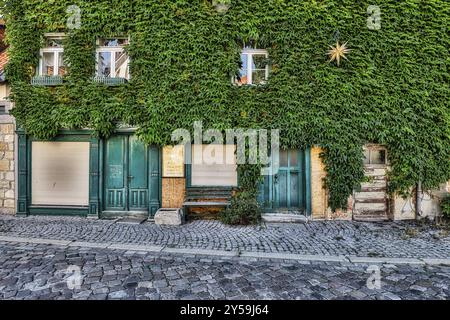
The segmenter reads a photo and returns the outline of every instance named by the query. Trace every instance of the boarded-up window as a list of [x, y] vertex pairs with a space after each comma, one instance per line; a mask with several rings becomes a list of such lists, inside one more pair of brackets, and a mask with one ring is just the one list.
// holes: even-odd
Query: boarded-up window
[[192, 186], [237, 186], [237, 171], [235, 151], [235, 145], [194, 145], [192, 148]]
[[89, 142], [32, 142], [32, 204], [36, 205], [87, 206], [89, 201]]

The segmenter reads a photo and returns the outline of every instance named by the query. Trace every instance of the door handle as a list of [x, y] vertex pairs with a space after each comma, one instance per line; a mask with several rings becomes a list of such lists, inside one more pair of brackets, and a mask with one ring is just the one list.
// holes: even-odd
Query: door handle
[[274, 182], [277, 183], [278, 183], [278, 174], [274, 175]]
[[134, 178], [134, 176], [129, 175], [128, 178], [130, 180]]

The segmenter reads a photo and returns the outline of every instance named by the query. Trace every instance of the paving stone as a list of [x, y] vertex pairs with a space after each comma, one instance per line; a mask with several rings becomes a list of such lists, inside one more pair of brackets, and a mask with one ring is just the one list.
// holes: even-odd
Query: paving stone
[[122, 290], [118, 291], [117, 291], [109, 293], [108, 296], [109, 299], [124, 299], [128, 297], [128, 295], [126, 291]]
[[[450, 266], [436, 264], [428, 265], [401, 264], [411, 258], [446, 260], [450, 256], [449, 241], [445, 238], [437, 242], [428, 237], [426, 233], [405, 242], [400, 238], [407, 223], [379, 224], [340, 222], [313, 223], [305, 225], [288, 225], [270, 224], [267, 228], [247, 227], [227, 227], [215, 221], [199, 221], [175, 228], [156, 229], [152, 223], [125, 226], [103, 221], [92, 221], [79, 218], [33, 217], [21, 219], [0, 217], [0, 299], [84, 299], [95, 300], [118, 299], [276, 299], [288, 300], [293, 299], [432, 299], [449, 300]], [[209, 256], [190, 254], [127, 251], [95, 246], [95, 242], [140, 245], [165, 246], [211, 250], [257, 252], [287, 255], [355, 256], [368, 257], [370, 253], [382, 253], [385, 257], [398, 258], [393, 262], [375, 264], [380, 268], [382, 285], [381, 289], [373, 290], [365, 285], [371, 274], [368, 270], [370, 264], [362, 262], [338, 261], [332, 262], [261, 258], [241, 258], [234, 256]], [[52, 245], [41, 243], [2, 241], [2, 236], [27, 237], [36, 236], [58, 240], [80, 239], [93, 245], [83, 247]], [[83, 282], [80, 289], [69, 290], [65, 269], [74, 262], [82, 268]], [[339, 234], [344, 238], [338, 246], [332, 238]]]
[[[215, 221], [193, 221], [181, 227], [162, 228], [152, 223], [129, 225], [114, 223], [110, 221], [94, 220], [72, 217], [33, 217], [21, 218], [1, 216], [0, 236], [16, 236], [34, 238], [39, 237], [62, 242], [80, 238], [85, 243], [110, 243], [115, 245], [162, 247], [182, 249], [207, 250], [212, 253], [219, 251], [226, 252], [245, 252], [267, 254], [288, 254], [324, 256], [325, 258], [342, 256], [394, 258], [404, 262], [420, 258], [430, 263], [439, 264], [450, 263], [450, 237], [441, 238], [437, 243], [433, 236], [437, 231], [431, 226], [420, 226], [417, 237], [405, 239], [404, 234], [408, 227], [414, 227], [414, 222], [376, 223], [341, 221], [316, 221], [306, 224], [266, 224], [265, 227], [253, 226], [230, 227]], [[80, 256], [75, 254], [61, 261], [57, 268], [66, 268], [69, 262], [80, 263]], [[26, 257], [18, 253], [15, 263]], [[211, 261], [210, 257], [201, 257], [205, 263]], [[113, 270], [116, 262], [111, 261], [110, 270]], [[335, 240], [336, 236], [342, 238], [337, 245]], [[130, 250], [127, 255], [137, 254]], [[123, 270], [132, 266], [122, 266]], [[142, 251], [137, 255], [146, 255]]]

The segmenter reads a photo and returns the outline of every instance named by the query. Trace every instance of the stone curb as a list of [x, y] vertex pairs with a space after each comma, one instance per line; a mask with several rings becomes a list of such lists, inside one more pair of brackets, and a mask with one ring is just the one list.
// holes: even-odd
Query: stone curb
[[310, 261], [333, 262], [350, 262], [347, 258], [343, 256], [310, 255], [291, 254], [281, 253], [274, 253], [252, 252], [242, 252], [238, 257], [243, 257], [263, 259], [272, 259], [289, 260]]
[[414, 258], [385, 258], [363, 257], [356, 257], [352, 256], [350, 257], [349, 258], [350, 262], [354, 263], [375, 264], [415, 264], [422, 265], [426, 264], [423, 260]]
[[198, 255], [206, 256], [246, 258], [261, 259], [290, 260], [296, 261], [315, 262], [351, 263], [356, 264], [387, 264], [400, 265], [404, 264], [411, 265], [446, 265], [450, 266], [450, 258], [392, 258], [370, 257], [342, 256], [314, 255], [307, 255], [284, 253], [275, 253], [253, 252], [243, 251], [245, 252], [231, 251], [198, 249], [174, 248], [159, 246], [150, 246], [127, 244], [99, 243], [48, 239], [4, 236], [0, 236], [0, 242], [20, 243], [53, 245], [57, 246], [66, 247], [91, 248], [113, 250], [120, 250], [130, 252], [164, 253], [173, 254]]

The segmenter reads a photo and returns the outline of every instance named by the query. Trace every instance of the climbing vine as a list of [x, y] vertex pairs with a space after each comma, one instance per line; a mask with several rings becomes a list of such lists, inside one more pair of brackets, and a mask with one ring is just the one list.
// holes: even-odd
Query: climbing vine
[[[446, 0], [375, 0], [381, 11], [381, 29], [367, 28], [367, 2], [351, 0], [232, 0], [228, 11], [219, 14], [208, 0], [61, 0], [45, 1], [23, 0], [2, 0], [2, 10], [7, 22], [10, 62], [7, 68], [7, 77], [11, 84], [17, 123], [29, 134], [44, 139], [53, 138], [61, 128], [91, 128], [100, 136], [110, 136], [118, 122], [138, 127], [138, 135], [148, 143], [162, 145], [170, 143], [170, 133], [176, 128], [192, 128], [193, 121], [202, 120], [205, 128], [281, 128], [281, 141], [284, 148], [302, 148], [313, 145], [321, 145], [328, 175], [325, 182], [330, 192], [330, 206], [335, 209], [347, 206], [347, 198], [364, 177], [362, 144], [369, 142], [387, 145], [391, 165], [390, 184], [391, 191], [406, 191], [420, 180], [426, 189], [450, 179], [450, 138], [448, 32], [450, 5]], [[95, 40], [100, 37], [112, 37], [129, 34], [132, 79], [126, 84], [116, 87], [107, 87], [90, 81], [95, 69]], [[53, 88], [31, 86], [30, 81], [39, 58], [39, 51], [45, 32], [65, 32], [65, 59], [70, 68], [63, 85]], [[271, 77], [265, 86], [243, 87], [233, 86], [230, 80], [239, 70], [241, 44], [250, 40], [270, 52]], [[339, 66], [329, 62], [326, 53], [337, 41], [346, 42], [351, 51]], [[72, 4], [81, 9], [80, 29], [66, 30], [67, 8]], [[257, 179], [257, 169], [254, 174], [250, 180]]]

